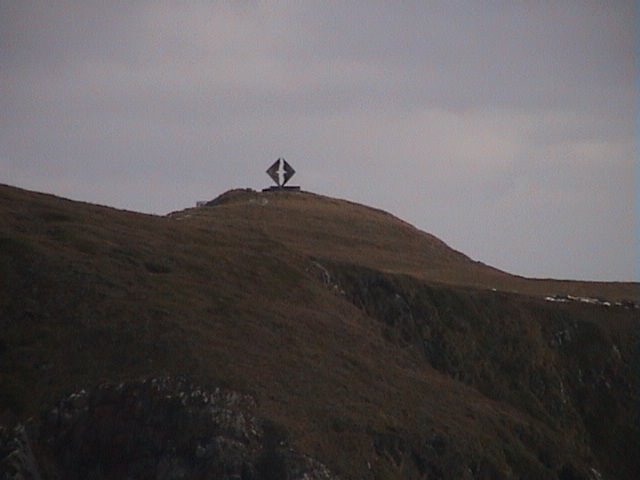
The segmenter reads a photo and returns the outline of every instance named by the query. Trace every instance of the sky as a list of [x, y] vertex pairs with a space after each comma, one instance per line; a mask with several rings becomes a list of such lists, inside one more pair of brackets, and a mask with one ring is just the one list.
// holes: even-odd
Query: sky
[[0, 183], [134, 211], [162, 214], [192, 206], [234, 188], [262, 189], [272, 183], [264, 171], [280, 156], [298, 171], [290, 183], [311, 192], [346, 199], [386, 210], [477, 260], [515, 274], [533, 277], [591, 280], [640, 280], [638, 124], [638, 5], [633, 1], [376, 1], [130, 1], [0, 0]]

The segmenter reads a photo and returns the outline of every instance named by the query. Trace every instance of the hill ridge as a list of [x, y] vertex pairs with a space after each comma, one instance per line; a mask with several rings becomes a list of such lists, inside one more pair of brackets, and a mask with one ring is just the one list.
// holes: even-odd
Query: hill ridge
[[[640, 464], [632, 448], [640, 442], [638, 348], [640, 341], [636, 303], [623, 306], [547, 301], [543, 295], [569, 289], [575, 297], [595, 293], [626, 299], [638, 286], [524, 280], [483, 266], [394, 217], [339, 200], [280, 192], [236, 197], [213, 207], [191, 208], [165, 216], [138, 214], [0, 186], [0, 457], [4, 455], [7, 428], [32, 416], [45, 422], [54, 405], [83, 390], [99, 403], [75, 404], [73, 422], [85, 420], [83, 408], [107, 404], [145, 422], [193, 418], [194, 412], [176, 412], [176, 417], [164, 418], [167, 408], [136, 413], [136, 397], [104, 397], [99, 385], [135, 390], [157, 378], [187, 378], [204, 391], [228, 390], [255, 399], [255, 417], [267, 422], [295, 450], [294, 463], [307, 455], [341, 478], [574, 478], [634, 478], [640, 475]], [[204, 441], [197, 428], [173, 429], [186, 451], [168, 458], [166, 445], [158, 445], [159, 458], [217, 465], [228, 479], [241, 474], [240, 456], [219, 454], [234, 436]], [[84, 449], [56, 451], [26, 427], [37, 470], [45, 478], [79, 478], [70, 465], [89, 465], [99, 452]], [[113, 446], [120, 441], [99, 424], [64, 423], [60, 435], [89, 432]], [[97, 478], [137, 477], [136, 464], [95, 466]], [[256, 464], [266, 443], [249, 443], [246, 469], [257, 480], [271, 478]], [[243, 418], [243, 410], [232, 411], [231, 418]], [[8, 468], [0, 459], [0, 477]], [[196, 463], [184, 471], [199, 471]], [[126, 458], [140, 458], [137, 450]]]
[[[305, 211], [305, 205], [312, 201], [325, 206], [325, 211], [318, 213], [316, 208], [316, 220], [330, 224], [330, 219], [343, 214], [339, 211], [351, 210], [350, 221], [344, 220], [342, 226], [346, 229], [350, 228], [354, 231], [343, 238], [333, 239], [345, 242], [351, 241], [355, 238], [366, 238], [371, 232], [364, 229], [357, 231], [356, 226], [367, 218], [367, 214], [377, 215], [393, 224], [393, 228], [405, 232], [405, 237], [412, 235], [423, 238], [425, 242], [415, 247], [433, 248], [435, 252], [431, 258], [420, 258], [420, 253], [415, 249], [409, 252], [401, 252], [402, 247], [395, 246], [396, 256], [387, 260], [388, 271], [409, 274], [425, 280], [457, 285], [500, 290], [545, 297], [570, 295], [585, 298], [603, 297], [612, 301], [631, 301], [640, 304], [640, 282], [589, 281], [549, 279], [534, 279], [509, 273], [471, 258], [465, 254], [452, 248], [445, 242], [386, 211], [347, 200], [333, 198], [310, 192], [260, 192], [249, 189], [232, 189], [207, 202], [205, 206], [233, 205], [239, 209], [235, 212], [240, 216], [242, 206], [266, 207], [269, 199], [285, 210], [283, 216], [290, 220], [281, 221], [271, 216], [268, 221], [271, 225], [278, 224], [279, 232], [273, 227], [270, 231], [271, 236], [287, 243], [287, 235], [283, 233], [294, 224], [300, 228], [304, 228], [304, 217], [315, 213]], [[197, 210], [189, 208], [178, 212], [171, 212], [171, 216], [193, 215]], [[434, 256], [457, 261], [452, 265], [437, 265], [438, 261]], [[295, 208], [285, 208], [287, 202], [296, 202], [297, 198], [299, 205]], [[375, 264], [359, 258], [364, 266], [376, 268]], [[302, 233], [308, 237], [322, 232], [307, 230]], [[389, 238], [395, 236], [391, 228], [384, 232]], [[295, 248], [293, 236], [289, 236], [289, 245]], [[381, 243], [386, 240], [380, 234], [376, 240]], [[251, 212], [253, 221], [257, 223], [256, 212]], [[306, 248], [303, 253], [314, 253], [311, 248]], [[348, 261], [344, 255], [340, 259]], [[401, 268], [397, 268], [399, 264], [404, 264]]]

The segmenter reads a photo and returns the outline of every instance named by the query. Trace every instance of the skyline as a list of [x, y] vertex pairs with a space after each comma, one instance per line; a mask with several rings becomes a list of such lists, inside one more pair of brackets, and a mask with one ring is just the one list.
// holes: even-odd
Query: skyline
[[271, 184], [264, 170], [281, 156], [297, 170], [294, 182], [304, 190], [353, 201], [388, 211], [472, 258], [517, 275], [586, 280], [640, 281], [638, 134], [638, 14], [635, 2], [571, 2], [555, 5], [484, 2], [334, 2], [196, 2], [188, 5], [166, 1], [122, 5], [54, 0], [50, 2], [0, 2], [0, 183], [145, 213], [164, 214], [211, 199], [232, 188], [260, 189]]

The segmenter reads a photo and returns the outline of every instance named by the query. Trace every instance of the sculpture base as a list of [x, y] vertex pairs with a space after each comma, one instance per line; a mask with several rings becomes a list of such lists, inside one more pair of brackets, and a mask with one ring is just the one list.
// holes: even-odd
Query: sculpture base
[[302, 187], [298, 186], [273, 186], [271, 187], [265, 188], [261, 191], [264, 192], [270, 192], [289, 191], [300, 191]]

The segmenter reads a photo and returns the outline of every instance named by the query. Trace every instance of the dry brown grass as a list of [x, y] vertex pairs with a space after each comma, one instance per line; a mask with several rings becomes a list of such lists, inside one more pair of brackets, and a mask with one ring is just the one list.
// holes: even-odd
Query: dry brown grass
[[[521, 472], [544, 468], [531, 454], [546, 443], [561, 451], [560, 457], [583, 463], [585, 443], [575, 446], [555, 430], [553, 424], [513, 400], [505, 401], [426, 362], [422, 351], [414, 345], [400, 345], [394, 335], [374, 314], [332, 285], [349, 264], [377, 272], [441, 290], [443, 312], [461, 301], [468, 315], [490, 320], [491, 310], [482, 310], [489, 298], [476, 292], [493, 288], [540, 297], [553, 292], [616, 298], [638, 298], [638, 285], [524, 280], [477, 263], [433, 237], [381, 211], [311, 194], [234, 192], [222, 197], [216, 207], [189, 209], [162, 218], [90, 205], [0, 186], [0, 408], [21, 416], [32, 414], [66, 392], [103, 381], [114, 382], [153, 375], [187, 374], [206, 385], [222, 384], [256, 395], [261, 413], [285, 426], [297, 446], [328, 464], [347, 478], [418, 478], [414, 455], [421, 455], [430, 439], [440, 436], [448, 440], [437, 460], [455, 473], [454, 465], [472, 458], [506, 476], [518, 464]], [[542, 300], [504, 296], [524, 323], [553, 313]], [[621, 312], [619, 336], [629, 330], [629, 316]], [[328, 284], [318, 261], [334, 275]], [[557, 355], [541, 345], [544, 355]], [[524, 441], [518, 431], [530, 432]]]
[[232, 191], [220, 197], [218, 208], [190, 209], [180, 213], [177, 217], [189, 215], [188, 221], [202, 225], [233, 224], [237, 228], [242, 226], [284, 244], [290, 249], [304, 255], [363, 266], [392, 273], [408, 274], [425, 281], [519, 293], [538, 296], [561, 294], [579, 296], [604, 297], [613, 300], [629, 299], [640, 302], [640, 284], [627, 282], [592, 282], [557, 280], [553, 279], [537, 280], [509, 274], [471, 259], [465, 255], [452, 249], [439, 239], [383, 211], [345, 201], [302, 192], [261, 192]]

